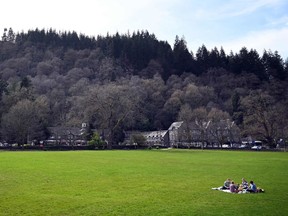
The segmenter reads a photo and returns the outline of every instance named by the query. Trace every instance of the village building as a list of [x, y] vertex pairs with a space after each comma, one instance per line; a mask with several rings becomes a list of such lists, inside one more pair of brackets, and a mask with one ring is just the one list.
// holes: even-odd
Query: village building
[[[168, 130], [163, 130], [159, 131], [153, 131], [145, 132], [133, 131], [129, 131], [125, 132], [125, 139], [123, 143], [126, 145], [140, 146], [153, 147], [161, 146], [162, 147], [169, 147], [170, 145], [169, 138], [169, 134]], [[137, 143], [137, 141], [136, 137], [141, 137], [141, 143]]]
[[169, 135], [170, 147], [174, 147], [178, 146], [178, 145], [181, 140], [181, 136], [183, 129], [183, 121], [179, 121], [181, 122], [173, 122], [169, 128], [168, 129]]
[[146, 145], [151, 147], [154, 146], [168, 147], [170, 146], [169, 137], [169, 131], [165, 130], [160, 130], [162, 131], [158, 131], [144, 132], [142, 133], [143, 135], [146, 139]]
[[86, 138], [85, 140], [86, 125], [84, 122], [81, 127], [65, 127], [61, 126], [51, 127], [46, 128], [48, 129], [49, 136], [47, 140], [43, 140], [46, 145], [65, 145], [69, 146], [80, 145], [86, 145], [87, 143]]

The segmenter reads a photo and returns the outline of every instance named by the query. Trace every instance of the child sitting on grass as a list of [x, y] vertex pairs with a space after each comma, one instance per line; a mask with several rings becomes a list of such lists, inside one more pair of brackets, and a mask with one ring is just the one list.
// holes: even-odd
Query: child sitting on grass
[[237, 185], [235, 185], [234, 181], [232, 181], [229, 187], [231, 193], [238, 193], [239, 192], [238, 189]]

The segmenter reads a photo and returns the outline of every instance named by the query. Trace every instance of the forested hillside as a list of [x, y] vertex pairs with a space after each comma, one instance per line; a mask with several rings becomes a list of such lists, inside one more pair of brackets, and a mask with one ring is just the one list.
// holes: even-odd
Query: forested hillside
[[237, 53], [225, 53], [223, 48], [215, 48], [209, 51], [203, 44], [194, 54], [188, 50], [185, 39], [177, 37], [172, 48], [167, 42], [158, 40], [155, 35], [142, 30], [132, 33], [90, 37], [72, 32], [57, 32], [53, 30], [32, 30], [15, 34], [11, 28], [5, 31], [0, 42], [0, 91], [1, 141], [24, 143], [33, 139], [46, 139], [48, 126], [80, 126], [82, 122], [88, 123], [90, 128], [109, 131], [109, 142], [116, 143], [123, 141], [124, 131], [131, 130], [144, 131], [166, 129], [176, 120], [193, 121], [197, 119], [229, 119], [237, 125], [243, 137], [250, 135], [267, 143], [272, 146], [281, 139], [286, 140], [287, 136], [288, 114], [287, 110], [288, 100], [288, 65], [277, 52], [265, 51], [260, 54], [255, 50], [248, 50], [244, 47]]

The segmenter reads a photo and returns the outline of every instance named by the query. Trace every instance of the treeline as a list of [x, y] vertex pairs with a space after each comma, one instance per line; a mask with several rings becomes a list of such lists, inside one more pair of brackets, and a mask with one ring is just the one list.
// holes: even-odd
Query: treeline
[[284, 141], [287, 133], [287, 115], [284, 110], [287, 104], [287, 86], [288, 65], [277, 52], [266, 51], [260, 56], [256, 50], [243, 48], [237, 53], [226, 54], [223, 48], [208, 50], [203, 44], [195, 54], [188, 50], [185, 39], [177, 36], [172, 48], [167, 42], [158, 40], [154, 34], [144, 31], [130, 33], [91, 37], [73, 32], [57, 32], [53, 30], [32, 30], [15, 34], [11, 28], [4, 31], [0, 45], [0, 92], [1, 138], [11, 142], [24, 143], [33, 139], [42, 139], [48, 136], [46, 128], [57, 125], [78, 126], [83, 122], [89, 123], [90, 127], [105, 131], [108, 140], [112, 143], [122, 142], [125, 130], [147, 130], [166, 129], [173, 121], [197, 118], [194, 114], [204, 109], [207, 117], [212, 109], [215, 115], [229, 118], [236, 123], [244, 137], [249, 135], [275, 146], [280, 139]]

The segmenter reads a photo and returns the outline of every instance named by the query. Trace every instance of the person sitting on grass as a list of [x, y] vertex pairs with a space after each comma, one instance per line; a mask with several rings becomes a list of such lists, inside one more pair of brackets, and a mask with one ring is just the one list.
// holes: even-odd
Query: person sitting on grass
[[243, 189], [247, 189], [248, 187], [248, 183], [243, 177], [242, 179], [241, 188]]
[[227, 190], [230, 189], [231, 179], [230, 178], [226, 178], [228, 179], [224, 181], [224, 184], [221, 189], [223, 190]]
[[231, 193], [238, 193], [238, 188], [236, 184], [235, 185], [234, 181], [232, 181], [229, 187]]
[[256, 193], [257, 191], [257, 187], [251, 179], [248, 189], [245, 191], [252, 193]]

